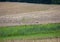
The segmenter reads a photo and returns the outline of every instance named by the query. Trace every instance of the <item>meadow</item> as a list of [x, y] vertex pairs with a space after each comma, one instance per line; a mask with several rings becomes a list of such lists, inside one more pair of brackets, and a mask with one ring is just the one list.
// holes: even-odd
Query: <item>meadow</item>
[[10, 38], [10, 39], [14, 38], [15, 40], [15, 38], [26, 39], [24, 38], [31, 39], [35, 39], [46, 38], [59, 37], [60, 37], [60, 23], [52, 23], [48, 24], [38, 24], [30, 25], [26, 25], [14, 26], [8, 26], [0, 27], [0, 39], [3, 38]]

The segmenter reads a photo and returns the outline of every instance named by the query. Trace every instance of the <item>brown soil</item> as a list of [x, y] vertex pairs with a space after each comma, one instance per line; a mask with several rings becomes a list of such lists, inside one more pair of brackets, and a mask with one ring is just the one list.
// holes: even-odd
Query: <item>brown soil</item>
[[38, 4], [33, 4], [23, 3], [11, 2], [0, 2], [0, 16], [3, 15], [9, 14], [7, 15], [12, 14], [24, 13], [31, 12], [39, 11], [52, 10], [53, 9], [60, 10], [60, 5], [50, 5]]
[[60, 42], [60, 38], [54, 38], [50, 39], [44, 39], [32, 40], [24, 40], [14, 39], [10, 40], [12, 39], [8, 39], [0, 40], [0, 42]]
[[[48, 23], [60, 23], [60, 5], [49, 5], [37, 4], [33, 4], [21, 3], [17, 3], [13, 2], [15, 3], [7, 2], [0, 2], [0, 26], [9, 26], [16, 25], [29, 24], [39, 24], [43, 23], [41, 24]], [[14, 40], [15, 39], [9, 40], [11, 39], [7, 39], [1, 40], [0, 38], [0, 42], [60, 42], [60, 38], [53, 38], [51, 39], [42, 39], [38, 40], [40, 39], [36, 40], [22, 40], [16, 39]]]
[[8, 26], [19, 25], [23, 25], [27, 24], [25, 25], [30, 24], [39, 24], [52, 23], [60, 23], [60, 5], [50, 5], [36, 4], [32, 4], [22, 3], [18, 3], [4, 2], [0, 2], [0, 26]]

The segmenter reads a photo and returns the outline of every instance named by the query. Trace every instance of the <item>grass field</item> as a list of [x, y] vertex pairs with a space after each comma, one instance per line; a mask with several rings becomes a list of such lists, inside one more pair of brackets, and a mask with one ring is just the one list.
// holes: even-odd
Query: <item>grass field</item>
[[36, 39], [43, 38], [56, 37], [60, 37], [60, 23], [57, 23], [53, 24], [43, 24], [31, 25], [27, 25], [15, 26], [10, 26], [0, 27], [0, 39], [3, 38], [11, 38], [12, 40], [12, 38], [16, 39], [14, 38], [27, 39]]

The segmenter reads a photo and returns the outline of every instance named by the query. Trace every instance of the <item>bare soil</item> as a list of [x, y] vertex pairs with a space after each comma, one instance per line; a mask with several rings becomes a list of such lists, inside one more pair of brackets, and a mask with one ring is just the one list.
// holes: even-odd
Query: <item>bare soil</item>
[[50, 39], [44, 39], [32, 40], [25, 40], [13, 39], [8, 39], [0, 40], [0, 42], [60, 42], [60, 38], [54, 38]]
[[0, 2], [0, 17], [1, 15], [5, 15], [9, 14], [7, 15], [12, 14], [16, 14], [25, 13], [38, 11], [39, 11], [52, 10], [60, 10], [60, 5], [53, 5], [41, 4], [36, 4], [24, 3], [12, 2]]
[[[7, 26], [18, 25], [22, 25], [27, 24], [25, 25], [30, 24], [39, 24], [52, 23], [60, 23], [60, 5], [51, 5], [37, 4], [33, 4], [21, 3], [17, 3], [13, 2], [15, 3], [9, 2], [0, 2], [0, 26]], [[1, 40], [0, 38], [0, 42], [60, 42], [60, 38], [53, 38], [51, 39], [45, 39], [31, 40], [23, 40], [15, 39], [9, 40], [11, 39], [7, 39]]]
[[23, 25], [27, 24], [25, 25], [32, 24], [39, 24], [52, 23], [60, 23], [60, 5], [49, 5], [39, 4], [35, 4], [21, 3], [17, 3], [13, 2], [15, 3], [11, 2], [0, 2], [0, 26], [8, 26], [19, 25]]

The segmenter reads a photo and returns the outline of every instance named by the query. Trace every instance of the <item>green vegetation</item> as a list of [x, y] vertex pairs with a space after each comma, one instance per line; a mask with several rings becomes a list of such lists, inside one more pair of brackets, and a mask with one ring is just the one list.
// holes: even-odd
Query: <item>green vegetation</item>
[[2, 2], [24, 2], [33, 3], [37, 3], [48, 4], [60, 4], [60, 0], [0, 0]]
[[55, 4], [60, 4], [60, 0], [52, 0], [52, 3]]
[[6, 38], [11, 37], [9, 38], [13, 37], [12, 38], [18, 37], [16, 38], [38, 38], [42, 37], [40, 38], [51, 37], [60, 37], [60, 23], [56, 23], [54, 24], [43, 24], [31, 25], [27, 25], [15, 26], [10, 26], [0, 27], [0, 38]]

